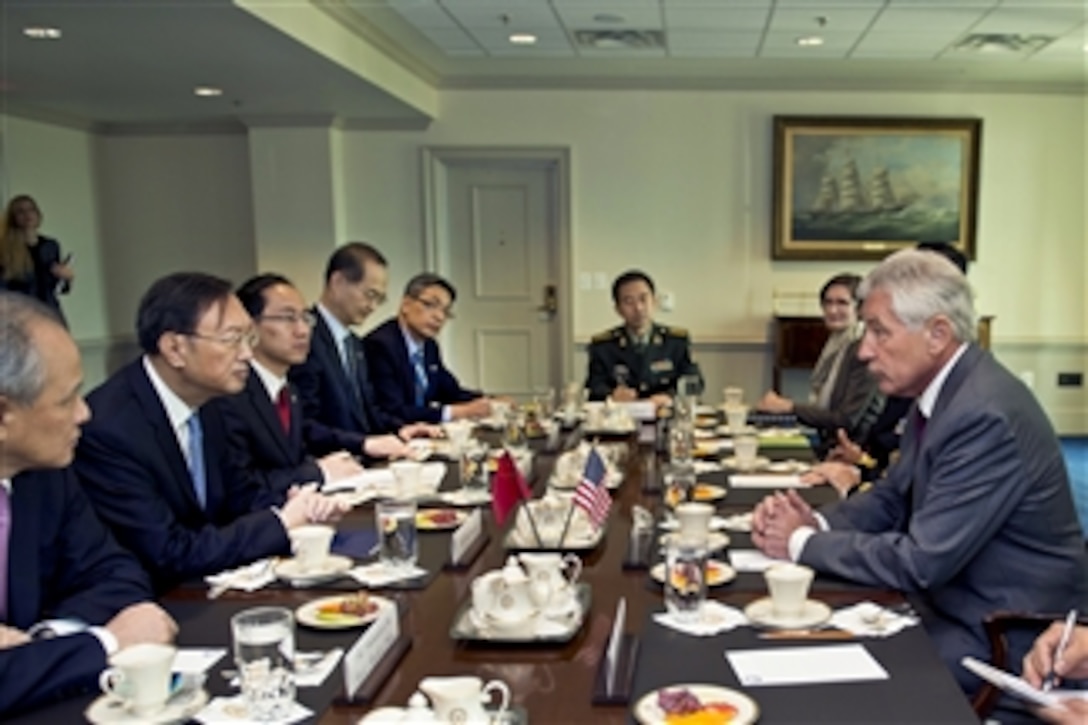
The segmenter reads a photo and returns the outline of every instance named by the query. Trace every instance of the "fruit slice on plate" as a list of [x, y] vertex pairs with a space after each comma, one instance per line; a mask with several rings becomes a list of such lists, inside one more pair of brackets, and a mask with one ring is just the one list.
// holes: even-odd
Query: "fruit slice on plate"
[[440, 508], [436, 509], [427, 509], [418, 511], [416, 515], [416, 525], [419, 530], [444, 530], [458, 527], [468, 516], [466, 512], [450, 508]]
[[323, 629], [345, 629], [365, 625], [376, 619], [383, 605], [393, 606], [389, 600], [360, 591], [354, 594], [331, 596], [309, 602], [296, 609], [296, 618], [298, 622], [307, 626]]
[[726, 489], [722, 486], [704, 483], [697, 483], [694, 488], [693, 497], [695, 501], [711, 501], [723, 498], [726, 494]]

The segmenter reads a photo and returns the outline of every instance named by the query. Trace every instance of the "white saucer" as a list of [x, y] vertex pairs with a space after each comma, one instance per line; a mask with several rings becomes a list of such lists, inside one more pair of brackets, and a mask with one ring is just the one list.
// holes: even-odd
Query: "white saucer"
[[280, 562], [275, 566], [274, 571], [277, 577], [290, 582], [295, 586], [313, 584], [331, 580], [339, 577], [352, 568], [354, 564], [350, 558], [338, 555], [329, 555], [318, 567], [303, 570], [296, 559], [287, 559]]
[[806, 600], [801, 613], [794, 616], [781, 616], [774, 613], [771, 597], [764, 597], [753, 602], [746, 607], [744, 611], [748, 619], [755, 625], [773, 628], [790, 629], [799, 629], [815, 627], [829, 621], [832, 612], [829, 606], [822, 602], [810, 599]]
[[[710, 552], [720, 551], [729, 545], [730, 541], [729, 537], [723, 533], [714, 531], [708, 534], [705, 548]], [[678, 532], [670, 532], [663, 534], [660, 538], [660, 542], [662, 546], [667, 546], [678, 537]]]
[[761, 470], [770, 468], [771, 464], [770, 460], [765, 457], [756, 457], [750, 466], [740, 466], [736, 457], [729, 457], [722, 460], [722, 463], [725, 467], [740, 471], [750, 471]]
[[208, 693], [202, 688], [177, 693], [167, 701], [161, 712], [151, 715], [137, 715], [127, 710], [116, 697], [104, 695], [95, 700], [84, 713], [87, 720], [96, 725], [166, 725], [188, 721], [208, 703]]
[[793, 474], [800, 474], [811, 470], [811, 465], [795, 460], [791, 460], [771, 462], [766, 468], [769, 472]]

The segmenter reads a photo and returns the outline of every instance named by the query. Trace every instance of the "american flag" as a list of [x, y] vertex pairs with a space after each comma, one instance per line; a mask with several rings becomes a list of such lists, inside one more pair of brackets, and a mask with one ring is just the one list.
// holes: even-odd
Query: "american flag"
[[605, 484], [607, 471], [605, 463], [595, 447], [590, 451], [580, 483], [574, 494], [574, 503], [585, 511], [596, 527], [600, 527], [609, 514], [612, 500]]

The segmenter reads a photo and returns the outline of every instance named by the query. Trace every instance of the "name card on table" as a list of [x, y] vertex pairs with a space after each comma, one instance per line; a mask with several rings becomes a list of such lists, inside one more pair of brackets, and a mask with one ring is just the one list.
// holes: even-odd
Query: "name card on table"
[[606, 689], [608, 694], [613, 693], [615, 682], [615, 673], [619, 658], [620, 648], [624, 632], [626, 612], [626, 599], [622, 596], [618, 602], [614, 622], [606, 653], [607, 665], [607, 680]]
[[382, 611], [378, 617], [347, 652], [344, 657], [343, 668], [346, 695], [350, 699], [353, 695], [374, 671], [383, 658], [398, 639], [400, 622], [398, 607], [394, 604], [382, 605]]
[[591, 701], [595, 705], [624, 705], [629, 704], [633, 691], [633, 680], [638, 651], [638, 638], [624, 632], [627, 606], [625, 598], [621, 598], [618, 603], [615, 618], [609, 640], [603, 653], [597, 664]]
[[481, 510], [477, 508], [466, 519], [453, 533], [451, 537], [451, 556], [450, 561], [454, 566], [461, 564], [465, 555], [481, 537], [483, 533], [482, 518]]
[[804, 486], [799, 475], [765, 474], [732, 474], [729, 478], [729, 485], [733, 488], [754, 488], [773, 489], [796, 488]]

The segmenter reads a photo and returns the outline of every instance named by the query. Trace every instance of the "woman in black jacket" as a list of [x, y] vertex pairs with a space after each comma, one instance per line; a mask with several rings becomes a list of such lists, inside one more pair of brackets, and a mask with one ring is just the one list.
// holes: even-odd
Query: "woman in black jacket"
[[59, 244], [55, 239], [40, 235], [38, 231], [42, 221], [41, 211], [34, 199], [27, 195], [20, 195], [11, 199], [7, 207], [0, 233], [0, 287], [35, 297], [56, 311], [57, 315], [63, 320], [57, 294], [68, 293], [75, 274], [69, 264], [70, 255], [62, 259]]

